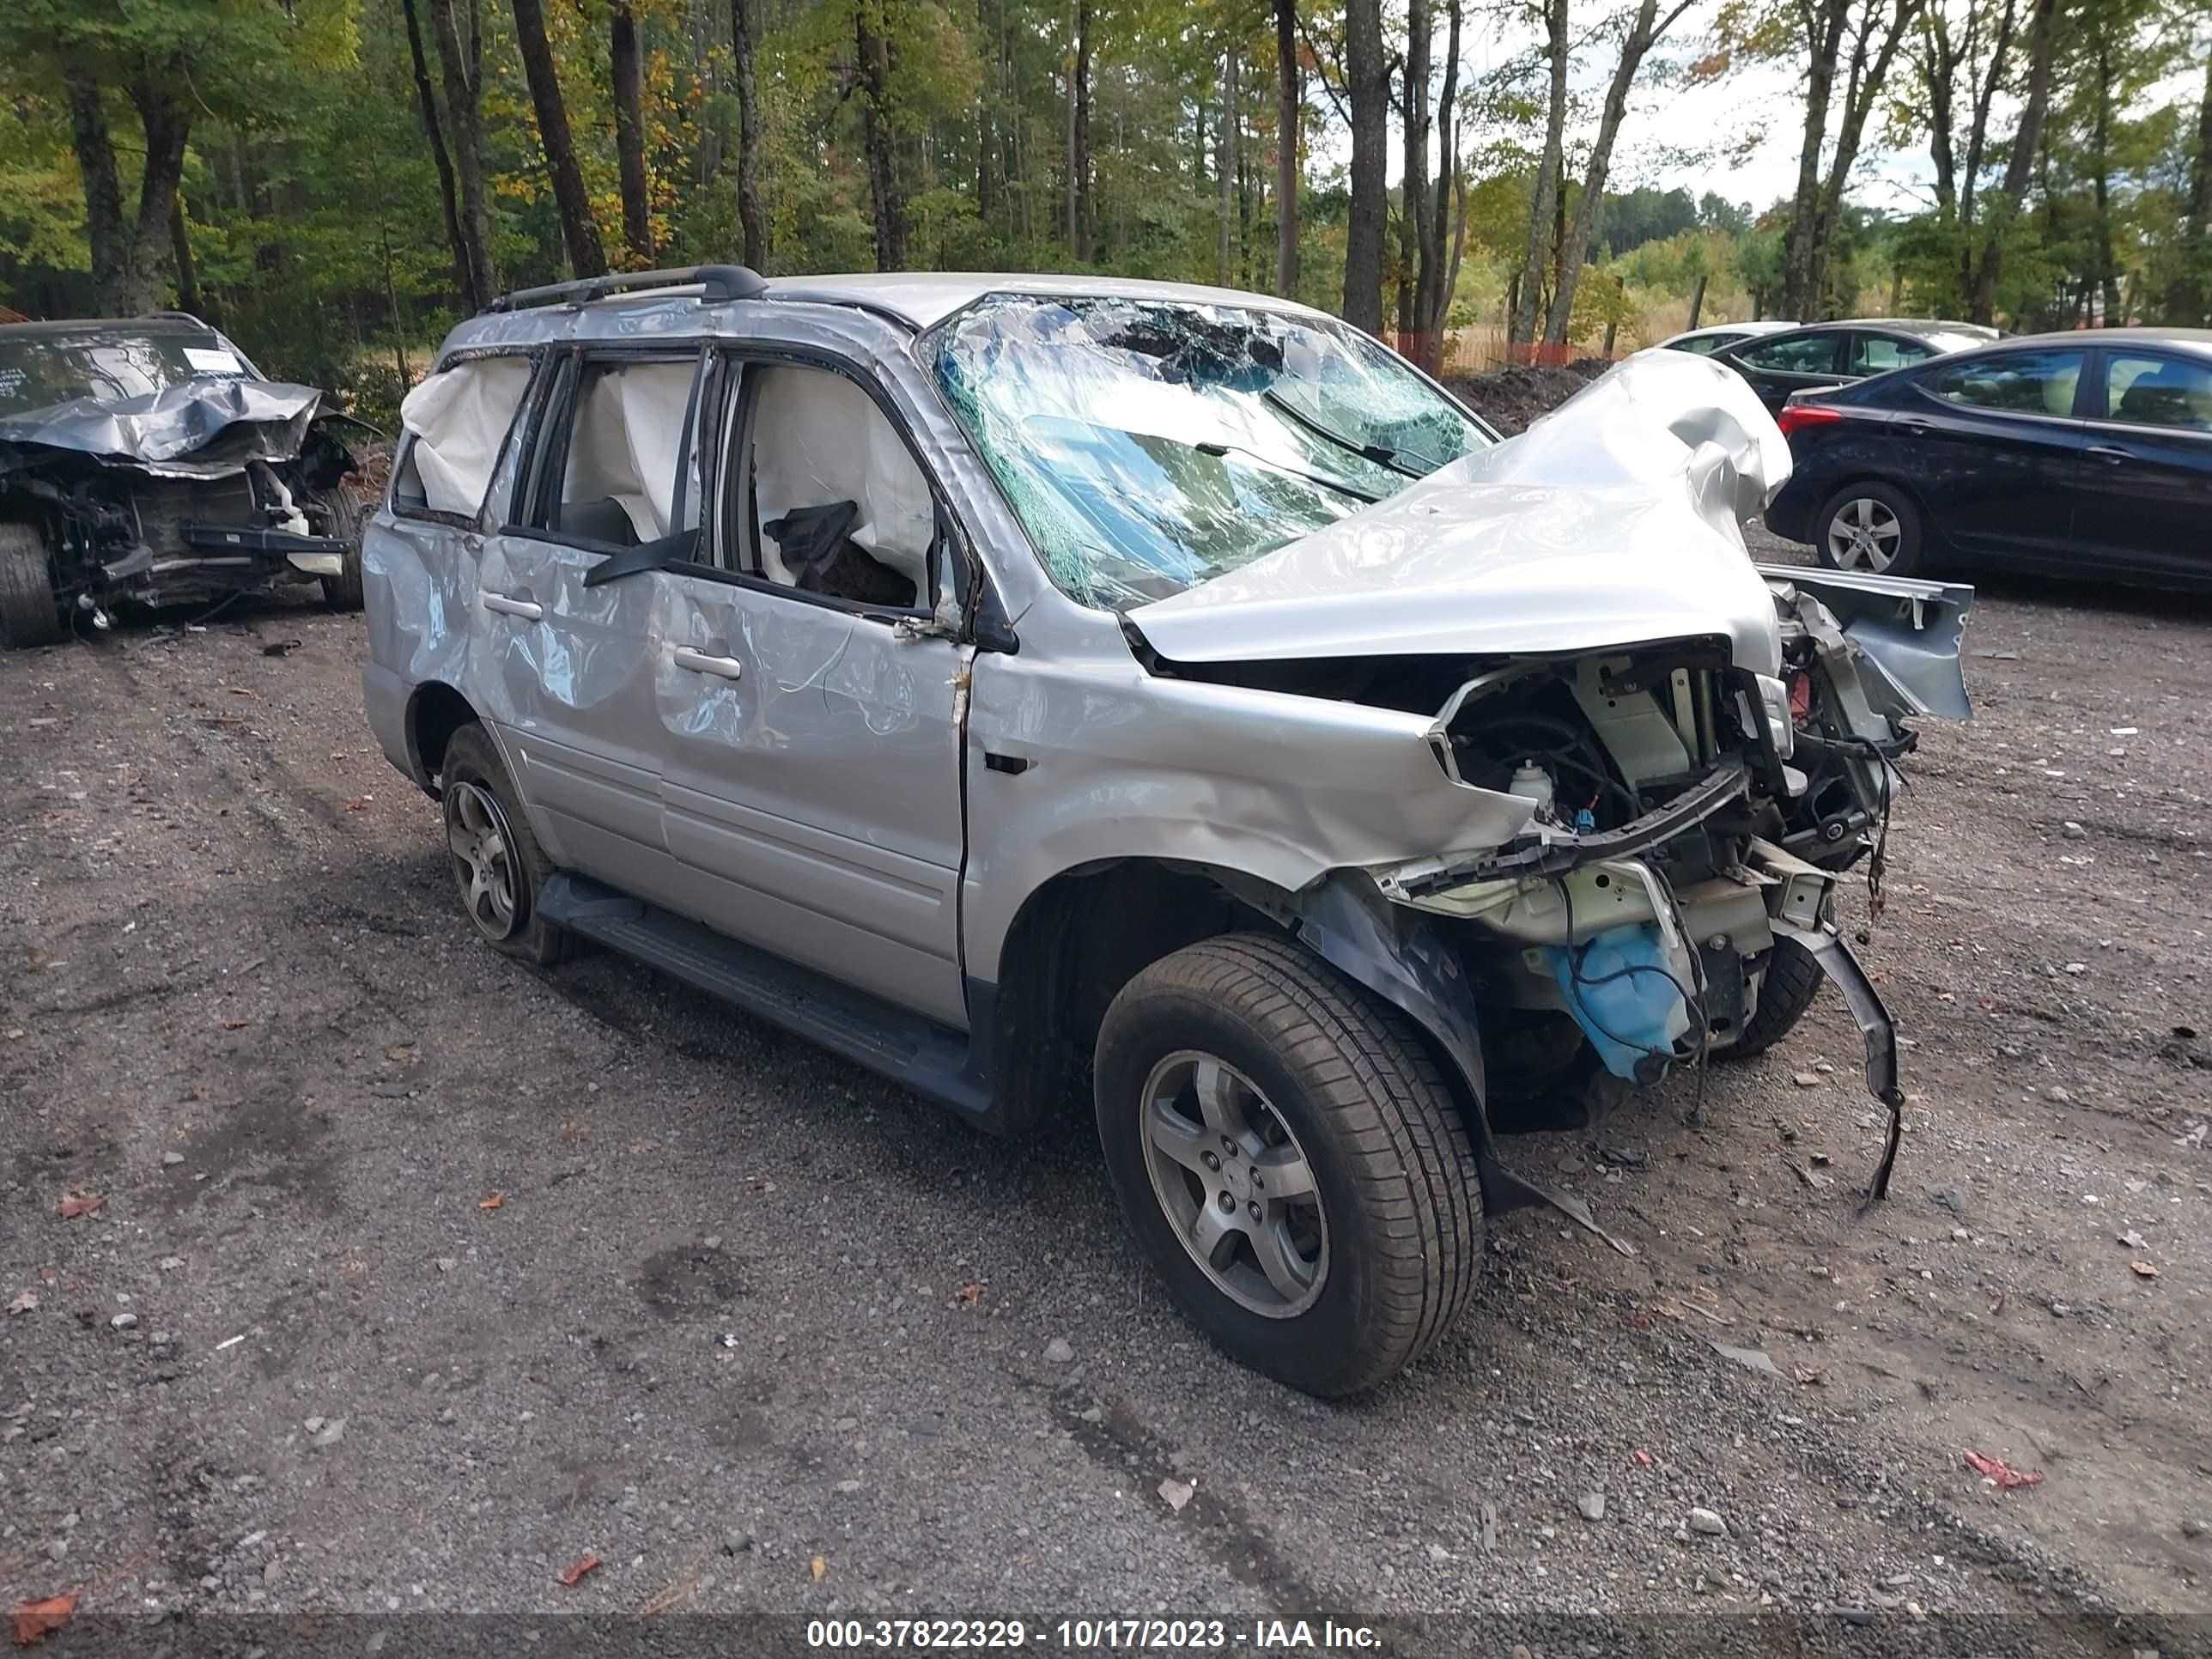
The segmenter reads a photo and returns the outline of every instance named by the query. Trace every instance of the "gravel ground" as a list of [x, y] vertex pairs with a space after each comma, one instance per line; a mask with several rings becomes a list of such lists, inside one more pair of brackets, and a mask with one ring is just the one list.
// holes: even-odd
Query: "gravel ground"
[[[1632, 1261], [1540, 1211], [1499, 1218], [1475, 1304], [1440, 1352], [1366, 1401], [1327, 1407], [1230, 1366], [1168, 1307], [1125, 1238], [1081, 1114], [1033, 1142], [990, 1142], [843, 1063], [609, 957], [534, 975], [473, 943], [453, 904], [433, 807], [385, 764], [360, 717], [360, 622], [274, 605], [193, 633], [143, 628], [0, 660], [0, 1589], [9, 1601], [75, 1590], [95, 1613], [520, 1610], [1298, 1615], [1529, 1632], [1533, 1652], [1620, 1650], [1622, 1629], [1711, 1651], [1709, 1613], [1772, 1607], [1859, 1640], [1938, 1614], [1992, 1614], [1984, 1651], [2052, 1648], [2057, 1615], [2083, 1650], [2201, 1651], [2212, 1505], [2212, 1424], [2205, 1408], [2212, 1068], [2204, 825], [2212, 784], [2212, 607], [2084, 590], [1998, 587], [1970, 626], [1975, 724], [1929, 729], [1895, 823], [1887, 911], [1867, 954], [1905, 1031], [1910, 1127], [1891, 1200], [1863, 1214], [1856, 1194], [1881, 1139], [1832, 997], [1775, 1054], [1711, 1074], [1699, 1122], [1684, 1079], [1589, 1133], [1525, 1137], [1510, 1149], [1531, 1173], [1588, 1197]], [[2045, 1478], [2003, 1492], [1963, 1463], [1970, 1449]], [[1629, 1621], [1600, 1644], [1541, 1620], [1593, 1613]], [[1771, 1373], [1712, 1346], [1760, 1350]]]

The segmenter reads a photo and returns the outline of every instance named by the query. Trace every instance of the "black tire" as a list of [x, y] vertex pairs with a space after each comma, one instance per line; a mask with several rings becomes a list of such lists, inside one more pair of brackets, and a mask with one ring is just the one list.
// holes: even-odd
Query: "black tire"
[[371, 509], [367, 499], [343, 481], [326, 490], [309, 491], [310, 499], [323, 507], [327, 514], [327, 534], [343, 537], [348, 543], [340, 574], [319, 578], [325, 605], [336, 612], [359, 612], [365, 605], [362, 546], [363, 527]]
[[[1925, 520], [1917, 504], [1905, 491], [1887, 483], [1869, 480], [1850, 484], [1834, 493], [1815, 515], [1812, 527], [1812, 541], [1820, 564], [1832, 569], [1903, 577], [1917, 574], [1925, 554]], [[1885, 513], [1896, 527], [1895, 551], [1878, 570], [1872, 562], [1847, 562], [1837, 550], [1837, 540], [1859, 522], [1862, 513], [1878, 527]], [[1838, 529], [1838, 520], [1848, 514], [1849, 520], [1842, 531]]]
[[[471, 722], [456, 729], [448, 742], [441, 774], [441, 808], [456, 884], [464, 910], [481, 938], [501, 952], [538, 965], [554, 965], [574, 954], [574, 937], [538, 914], [537, 898], [553, 867], [537, 840], [489, 735], [480, 724]], [[480, 800], [471, 791], [483, 792], [496, 806], [496, 827], [507, 850], [507, 863], [512, 878], [504, 928], [486, 924], [486, 906], [472, 894], [471, 869], [456, 848], [456, 816], [464, 803]]]
[[[1101, 1025], [1095, 1071], [1096, 1105], [1108, 1170], [1138, 1243], [1188, 1315], [1233, 1358], [1291, 1387], [1322, 1398], [1344, 1397], [1375, 1387], [1417, 1358], [1449, 1328], [1469, 1297], [1483, 1259], [1483, 1215], [1478, 1170], [1455, 1097], [1415, 1030], [1401, 1014], [1296, 945], [1272, 936], [1240, 933], [1203, 941], [1152, 963], [1119, 992]], [[1147, 1155], [1150, 1082], [1194, 1050], [1215, 1058], [1259, 1097], [1260, 1113], [1279, 1123], [1309, 1169], [1326, 1227], [1310, 1304], [1272, 1316], [1238, 1302], [1197, 1261], [1155, 1184]]]
[[36, 525], [15, 520], [0, 521], [0, 645], [16, 649], [57, 642], [66, 635], [44, 535]]
[[1712, 1050], [1713, 1060], [1730, 1061], [1748, 1059], [1766, 1052], [1787, 1036], [1814, 1003], [1826, 977], [1814, 955], [1792, 939], [1778, 937], [1771, 951], [1754, 1013], [1735, 1043]]

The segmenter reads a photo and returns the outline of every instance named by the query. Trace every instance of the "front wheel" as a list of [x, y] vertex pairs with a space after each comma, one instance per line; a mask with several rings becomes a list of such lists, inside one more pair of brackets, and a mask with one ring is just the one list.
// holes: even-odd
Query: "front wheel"
[[1414, 1360], [1449, 1328], [1469, 1297], [1483, 1256], [1483, 1220], [1478, 1171], [1457, 1105], [1437, 1065], [1405, 1017], [1287, 939], [1248, 933], [1202, 941], [1147, 966], [1118, 993], [1102, 1024], [1095, 1066], [1097, 1112], [1109, 1172], [1139, 1243], [1187, 1314], [1235, 1359], [1309, 1395], [1339, 1398], [1376, 1386]]
[[1815, 519], [1814, 542], [1820, 562], [1836, 570], [1902, 577], [1916, 573], [1923, 554], [1924, 523], [1917, 505], [1901, 491], [1888, 484], [1868, 481], [1846, 486], [1831, 497]]
[[1771, 948], [1754, 1012], [1734, 1043], [1712, 1051], [1716, 1060], [1742, 1060], [1766, 1052], [1786, 1036], [1813, 1005], [1826, 976], [1816, 957], [1793, 939], [1778, 937]]
[[364, 524], [369, 510], [368, 502], [353, 487], [341, 481], [326, 490], [312, 491], [310, 499], [323, 508], [327, 527], [323, 533], [345, 540], [339, 574], [319, 577], [325, 604], [332, 611], [357, 612], [364, 607], [364, 592], [362, 546]]
[[38, 525], [15, 520], [0, 521], [0, 644], [19, 648], [55, 642], [64, 636], [61, 610], [44, 537]]

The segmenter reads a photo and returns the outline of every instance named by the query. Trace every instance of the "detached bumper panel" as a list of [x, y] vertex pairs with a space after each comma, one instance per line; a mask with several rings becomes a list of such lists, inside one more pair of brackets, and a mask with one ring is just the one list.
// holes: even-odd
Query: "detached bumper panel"
[[1870, 1200], [1885, 1200], [1901, 1138], [1904, 1097], [1899, 1081], [1897, 1039], [1893, 1022], [1879, 994], [1860, 963], [1838, 935], [1828, 929], [1802, 927], [1777, 917], [1770, 923], [1775, 937], [1790, 939], [1813, 954], [1826, 977], [1837, 986], [1863, 1036], [1865, 1049], [1865, 1076], [1869, 1091], [1888, 1109], [1889, 1121], [1884, 1150], [1869, 1188]]

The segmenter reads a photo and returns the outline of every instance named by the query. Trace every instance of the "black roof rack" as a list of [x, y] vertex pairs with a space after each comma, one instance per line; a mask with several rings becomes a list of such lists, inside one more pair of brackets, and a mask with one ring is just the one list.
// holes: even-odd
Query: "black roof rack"
[[498, 296], [486, 307], [492, 313], [558, 303], [582, 303], [623, 291], [700, 284], [703, 286], [702, 301], [709, 305], [757, 297], [769, 288], [766, 280], [746, 265], [705, 264], [692, 267], [618, 273], [523, 289]]

